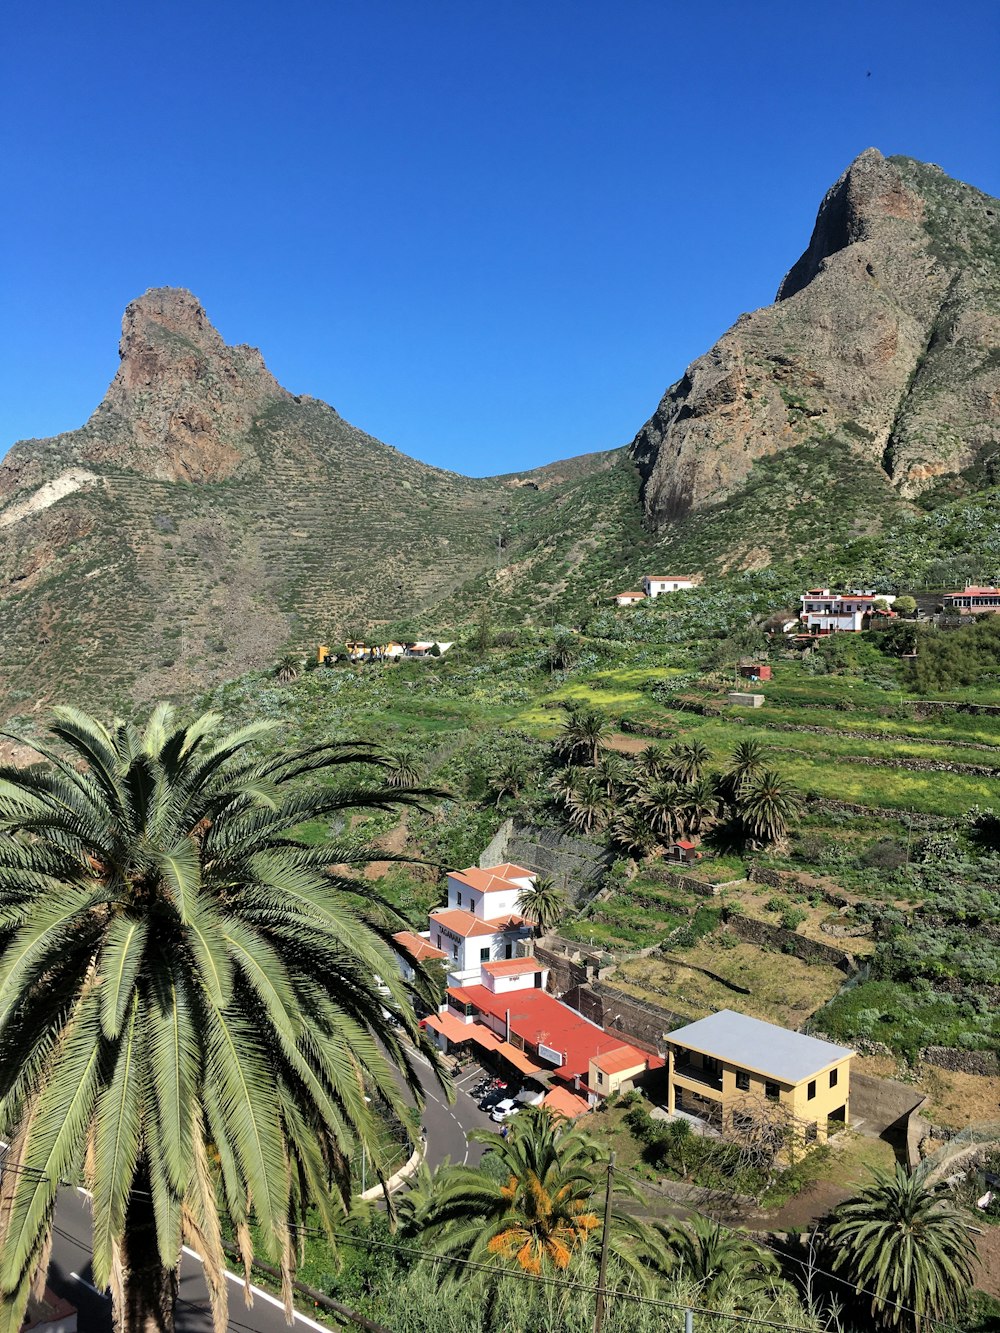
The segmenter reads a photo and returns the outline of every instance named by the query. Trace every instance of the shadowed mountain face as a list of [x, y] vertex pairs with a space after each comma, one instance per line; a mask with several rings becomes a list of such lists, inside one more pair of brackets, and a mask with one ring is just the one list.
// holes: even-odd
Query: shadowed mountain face
[[739, 492], [756, 461], [804, 443], [837, 438], [885, 475], [900, 496], [915, 496], [940, 475], [962, 471], [1000, 443], [1000, 202], [945, 176], [939, 169], [904, 159], [886, 159], [870, 148], [853, 163], [824, 198], [808, 248], [782, 282], [774, 305], [740, 317], [735, 325], [671, 387], [630, 448], [644, 475], [646, 515], [658, 526]]
[[[318, 399], [290, 395], [270, 374], [256, 348], [226, 345], [190, 292], [150, 290], [125, 310], [118, 371], [99, 407], [80, 430], [16, 445], [0, 466], [0, 658], [5, 686], [0, 713], [31, 713], [60, 701], [126, 706], [165, 695], [180, 696], [271, 662], [289, 644], [302, 650], [404, 619], [428, 633], [473, 617], [484, 603], [504, 617], [548, 622], [576, 612], [672, 554], [702, 572], [744, 568], [828, 550], [853, 532], [870, 532], [931, 482], [988, 460], [1000, 447], [1000, 204], [931, 167], [866, 151], [826, 195], [808, 249], [782, 282], [775, 305], [742, 317], [669, 391], [632, 445], [508, 477], [473, 479], [425, 466], [356, 429]], [[819, 504], [842, 518], [841, 529], [808, 518]]]

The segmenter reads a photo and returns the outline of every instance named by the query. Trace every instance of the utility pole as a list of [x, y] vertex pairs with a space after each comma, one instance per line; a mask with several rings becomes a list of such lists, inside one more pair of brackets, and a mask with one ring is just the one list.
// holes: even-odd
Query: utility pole
[[603, 1327], [605, 1311], [605, 1285], [610, 1236], [611, 1211], [613, 1188], [613, 1173], [616, 1154], [612, 1151], [609, 1156], [607, 1168], [607, 1179], [603, 1229], [598, 1281], [598, 1286], [593, 1333], [600, 1333]]

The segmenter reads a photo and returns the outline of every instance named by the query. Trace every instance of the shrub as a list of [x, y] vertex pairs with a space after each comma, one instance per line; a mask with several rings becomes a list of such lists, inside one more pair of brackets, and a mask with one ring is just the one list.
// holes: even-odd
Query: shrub
[[792, 907], [782, 913], [780, 920], [783, 928], [790, 931], [795, 931], [799, 925], [806, 920], [807, 914], [800, 909]]
[[908, 857], [906, 847], [892, 838], [886, 838], [871, 844], [859, 857], [860, 864], [867, 868], [878, 869], [890, 871], [895, 870], [906, 864]]

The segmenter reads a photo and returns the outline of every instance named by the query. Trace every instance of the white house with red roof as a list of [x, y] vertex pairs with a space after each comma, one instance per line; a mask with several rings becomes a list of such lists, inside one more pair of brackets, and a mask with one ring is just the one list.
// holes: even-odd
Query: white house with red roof
[[945, 609], [969, 612], [1000, 612], [1000, 587], [967, 584], [963, 591], [944, 594], [943, 601]]
[[523, 951], [518, 947], [531, 941], [533, 923], [523, 916], [518, 908], [521, 895], [534, 886], [535, 875], [523, 867], [507, 863], [483, 869], [474, 867], [448, 873], [447, 905], [429, 913], [429, 937], [431, 944], [447, 956], [448, 985], [461, 985], [472, 978], [478, 981], [483, 964], [514, 959]]
[[555, 1094], [554, 1108], [565, 1114], [579, 1114], [649, 1068], [663, 1066], [662, 1059], [601, 1028], [547, 992], [548, 968], [531, 953], [533, 924], [518, 912], [521, 894], [534, 885], [535, 875], [523, 867], [508, 863], [485, 868], [476, 867], [448, 873], [448, 904], [429, 913], [429, 932], [407, 943], [396, 937], [415, 957], [420, 946], [448, 967], [447, 999], [439, 1012], [423, 1020], [444, 1050], [473, 1044]]
[[646, 599], [646, 593], [635, 590], [630, 591], [624, 591], [616, 594], [614, 599], [617, 606], [622, 607], [634, 605]]
[[858, 632], [866, 628], [873, 614], [878, 614], [875, 605], [876, 600], [891, 604], [896, 596], [858, 590], [842, 593], [834, 593], [827, 587], [811, 589], [801, 596], [801, 608], [800, 618], [809, 634], [820, 636], [838, 632]]
[[645, 595], [650, 598], [655, 598], [660, 595], [693, 588], [695, 585], [693, 577], [687, 576], [669, 575], [665, 576], [643, 576], [642, 585]]

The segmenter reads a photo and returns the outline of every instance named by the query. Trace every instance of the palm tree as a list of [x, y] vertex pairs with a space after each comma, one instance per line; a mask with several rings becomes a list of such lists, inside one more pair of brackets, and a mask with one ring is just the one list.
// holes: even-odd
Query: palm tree
[[416, 786], [420, 777], [417, 758], [413, 748], [404, 747], [383, 755], [383, 762], [386, 784], [393, 788], [410, 788]]
[[[492, 1264], [515, 1263], [521, 1270], [538, 1275], [548, 1269], [565, 1270], [575, 1256], [599, 1250], [603, 1229], [601, 1209], [595, 1200], [603, 1188], [602, 1149], [568, 1121], [540, 1108], [525, 1108], [511, 1124], [507, 1140], [491, 1131], [474, 1131], [469, 1137], [485, 1145], [502, 1167], [507, 1181], [498, 1181], [480, 1170], [461, 1166], [439, 1171], [436, 1208], [422, 1215], [424, 1242], [439, 1252]], [[635, 1219], [612, 1206], [608, 1251], [626, 1265], [644, 1288], [650, 1287], [650, 1262], [666, 1266], [668, 1259], [657, 1236]], [[635, 1198], [632, 1187], [623, 1184], [615, 1193]]]
[[547, 783], [547, 789], [558, 803], [566, 806], [576, 793], [585, 770], [578, 766], [571, 764], [567, 764], [555, 770]]
[[710, 757], [710, 752], [703, 742], [697, 740], [684, 744], [678, 744], [672, 747], [667, 757], [669, 766], [676, 780], [685, 784], [695, 782], [699, 780]]
[[802, 798], [795, 788], [783, 780], [776, 770], [764, 770], [742, 785], [736, 799], [737, 814], [751, 841], [762, 847], [781, 842], [787, 833], [788, 823], [801, 812]]
[[654, 834], [661, 840], [675, 838], [678, 834], [682, 821], [683, 789], [674, 781], [667, 779], [660, 779], [649, 783], [642, 788], [637, 797], [635, 804], [647, 818]]
[[488, 778], [489, 794], [495, 798], [495, 805], [498, 809], [506, 797], [517, 798], [529, 781], [528, 767], [523, 757], [512, 755], [500, 761], [491, 771]]
[[554, 671], [565, 671], [570, 669], [578, 659], [579, 653], [579, 646], [578, 641], [572, 634], [564, 633], [557, 636], [549, 649], [548, 656], [550, 668]]
[[397, 1023], [418, 1043], [420, 1032], [397, 968], [389, 934], [365, 921], [366, 886], [326, 870], [331, 864], [360, 862], [363, 854], [301, 843], [292, 831], [303, 822], [365, 808], [387, 809], [419, 800], [419, 791], [341, 785], [303, 789], [296, 779], [381, 760], [374, 748], [360, 743], [323, 743], [269, 759], [256, 752], [267, 723], [222, 736], [212, 713], [183, 726], [160, 704], [142, 731], [120, 720], [109, 728], [73, 709], [58, 709], [51, 731], [62, 751], [43, 749], [45, 769], [0, 768], [0, 1136], [9, 1141], [0, 1191], [0, 1328], [17, 1331], [33, 1281], [45, 1280], [57, 1187], [64, 1177], [83, 1182], [92, 1193], [94, 1280], [111, 1288], [116, 1326], [125, 1333], [171, 1329], [182, 1242], [192, 1244], [203, 1258], [217, 1330], [226, 1328], [227, 1304], [219, 1208], [231, 1217], [247, 1274], [255, 1251], [249, 1229], [251, 1209], [261, 1250], [280, 1267], [289, 1318], [297, 1231], [309, 1207], [332, 1233], [351, 1194], [350, 1155], [360, 1145], [380, 1175], [379, 1104], [408, 1124], [402, 1084], [419, 1100], [420, 1084]]
[[617, 799], [632, 785], [633, 773], [633, 766], [623, 754], [615, 751], [609, 751], [602, 755], [597, 768], [610, 799]]
[[557, 886], [551, 877], [537, 875], [532, 887], [521, 891], [518, 900], [518, 910], [527, 918], [534, 923], [536, 936], [548, 933], [565, 913], [569, 906], [569, 897], [564, 888]]
[[648, 745], [639, 754], [636, 761], [636, 769], [640, 779], [655, 780], [666, 777], [670, 770], [670, 763], [667, 753], [660, 747], [656, 745]]
[[606, 718], [598, 710], [574, 707], [569, 712], [557, 742], [557, 751], [571, 762], [584, 763], [592, 766], [597, 764], [609, 730]]
[[710, 1304], [738, 1289], [741, 1299], [753, 1298], [773, 1289], [779, 1279], [780, 1267], [774, 1255], [762, 1249], [741, 1233], [724, 1229], [718, 1224], [696, 1215], [684, 1226], [664, 1228], [664, 1233], [678, 1261], [678, 1275], [698, 1284], [700, 1301]]
[[743, 786], [757, 777], [764, 771], [764, 748], [759, 741], [751, 739], [739, 743], [734, 750], [729, 768], [719, 781], [720, 793], [727, 804], [734, 805]]
[[918, 1332], [931, 1329], [936, 1321], [950, 1319], [960, 1310], [973, 1281], [974, 1244], [961, 1213], [940, 1196], [921, 1171], [910, 1175], [897, 1164], [893, 1174], [873, 1169], [874, 1182], [838, 1208], [828, 1236], [836, 1251], [834, 1268], [845, 1270], [853, 1283], [871, 1293], [871, 1313], [882, 1328]]
[[301, 657], [289, 652], [282, 657], [275, 670], [275, 677], [281, 683], [289, 683], [295, 680], [300, 676], [303, 665]]
[[616, 815], [612, 825], [612, 835], [615, 842], [620, 848], [634, 858], [639, 859], [649, 854], [657, 844], [657, 837], [650, 825], [648, 816], [634, 803], [630, 803]]
[[681, 810], [687, 830], [695, 834], [700, 833], [705, 823], [714, 819], [718, 809], [719, 802], [712, 779], [708, 776], [704, 776], [683, 788], [681, 795]]
[[611, 811], [611, 805], [604, 785], [594, 769], [584, 771], [565, 803], [569, 824], [575, 831], [588, 834], [603, 826]]

